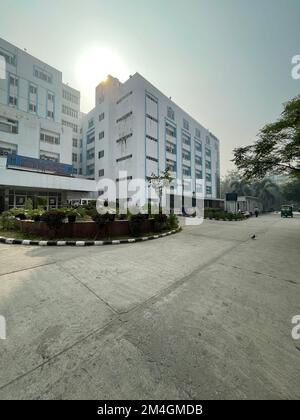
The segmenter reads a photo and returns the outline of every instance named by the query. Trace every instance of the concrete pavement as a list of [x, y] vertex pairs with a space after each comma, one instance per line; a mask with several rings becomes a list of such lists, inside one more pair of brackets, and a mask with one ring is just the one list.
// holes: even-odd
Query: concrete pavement
[[[0, 314], [7, 318], [7, 340], [0, 340], [0, 398], [36, 399], [59, 398], [129, 399], [150, 398], [190, 399], [237, 398], [300, 398], [300, 340], [293, 340], [291, 334], [293, 316], [300, 313], [300, 217], [282, 219], [276, 214], [240, 222], [205, 221], [201, 226], [184, 228], [182, 233], [150, 242], [94, 248], [79, 248], [33, 247], [0, 245]], [[257, 237], [256, 241], [249, 238], [254, 232]]]

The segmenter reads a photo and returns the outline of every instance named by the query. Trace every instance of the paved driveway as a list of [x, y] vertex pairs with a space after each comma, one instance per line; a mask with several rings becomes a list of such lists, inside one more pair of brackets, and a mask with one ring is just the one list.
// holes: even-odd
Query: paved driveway
[[[241, 222], [225, 222], [207, 221], [199, 227], [185, 227], [182, 233], [150, 242], [102, 247], [35, 247], [0, 245], [0, 314], [7, 318], [7, 340], [0, 340], [0, 398], [63, 399], [91, 398], [95, 399], [184, 398], [206, 399], [221, 398], [300, 398], [300, 340], [293, 340], [291, 334], [293, 316], [300, 313], [300, 216], [290, 219], [281, 219], [277, 214]], [[256, 241], [249, 238], [254, 232], [257, 237]]]

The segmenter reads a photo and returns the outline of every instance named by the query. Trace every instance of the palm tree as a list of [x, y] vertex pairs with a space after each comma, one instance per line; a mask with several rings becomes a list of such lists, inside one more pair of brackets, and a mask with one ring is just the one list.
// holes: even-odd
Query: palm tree
[[263, 180], [257, 181], [252, 185], [253, 195], [257, 197], [262, 202], [264, 211], [267, 211], [274, 207], [278, 203], [279, 203], [281, 199], [281, 195], [280, 190], [277, 184], [276, 184], [268, 178], [264, 178]]
[[252, 195], [252, 189], [250, 184], [249, 181], [242, 179], [238, 179], [231, 182], [230, 186], [232, 190], [233, 193], [234, 191], [237, 195], [242, 196]]

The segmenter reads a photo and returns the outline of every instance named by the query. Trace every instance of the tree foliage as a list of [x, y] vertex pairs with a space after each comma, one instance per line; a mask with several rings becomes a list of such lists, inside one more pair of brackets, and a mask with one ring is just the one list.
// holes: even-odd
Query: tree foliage
[[261, 179], [273, 173], [284, 173], [294, 175], [300, 178], [300, 95], [284, 104], [284, 109], [280, 117], [277, 122], [266, 125], [260, 132], [255, 144], [234, 149], [234, 157], [233, 161], [240, 172], [245, 179]]
[[273, 208], [278, 208], [283, 201], [282, 193], [280, 187], [270, 179], [266, 178], [259, 180], [252, 181], [248, 179], [242, 177], [239, 173], [234, 171], [230, 171], [222, 182], [221, 189], [223, 190], [224, 198], [227, 192], [234, 192], [238, 194], [238, 196], [253, 196], [258, 198], [261, 202], [265, 211], [267, 211]]
[[285, 199], [289, 202], [292, 202], [300, 204], [300, 180], [293, 180], [293, 181], [283, 186], [283, 195]]

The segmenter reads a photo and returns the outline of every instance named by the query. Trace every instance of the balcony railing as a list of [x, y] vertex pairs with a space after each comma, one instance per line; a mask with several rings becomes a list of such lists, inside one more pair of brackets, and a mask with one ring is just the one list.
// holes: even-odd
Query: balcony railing
[[30, 171], [57, 175], [62, 176], [73, 176], [73, 167], [72, 165], [55, 162], [49, 160], [45, 160], [14, 154], [7, 154], [7, 160], [6, 167], [12, 169], [18, 169]]

